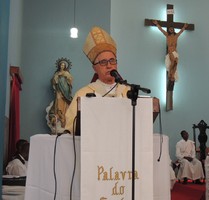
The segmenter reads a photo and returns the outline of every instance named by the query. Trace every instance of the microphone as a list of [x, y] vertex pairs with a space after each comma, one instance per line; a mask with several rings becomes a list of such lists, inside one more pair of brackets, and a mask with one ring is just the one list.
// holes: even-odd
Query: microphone
[[125, 82], [121, 77], [119, 73], [118, 74], [117, 70], [111, 70], [110, 73], [111, 76], [115, 78], [115, 82], [118, 83], [122, 84], [123, 83]]
[[111, 76], [115, 78], [115, 82], [118, 83], [128, 85], [133, 88], [137, 90], [139, 90], [143, 91], [143, 92], [148, 94], [152, 92], [151, 91], [150, 89], [140, 87], [140, 85], [136, 85], [127, 83], [127, 81], [122, 79], [122, 78], [118, 72], [117, 70], [111, 70], [110, 73]]
[[148, 94], [151, 93], [151, 90], [147, 88], [140, 88], [141, 91]]

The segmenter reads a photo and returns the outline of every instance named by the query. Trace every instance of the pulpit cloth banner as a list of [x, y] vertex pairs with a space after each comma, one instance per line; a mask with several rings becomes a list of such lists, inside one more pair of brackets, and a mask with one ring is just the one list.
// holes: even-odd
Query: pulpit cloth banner
[[[132, 142], [133, 108], [130, 99], [105, 97], [97, 97], [89, 98], [83, 97], [80, 99], [81, 113], [81, 169], [81, 186], [81, 200], [130, 200], [132, 196]], [[135, 113], [135, 182], [135, 199], [140, 200], [153, 200], [153, 98], [138, 98]]]

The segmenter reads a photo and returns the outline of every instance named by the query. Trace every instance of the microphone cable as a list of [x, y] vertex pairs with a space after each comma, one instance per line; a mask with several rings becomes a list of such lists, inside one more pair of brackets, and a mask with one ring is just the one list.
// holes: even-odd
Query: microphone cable
[[60, 135], [57, 135], [55, 141], [54, 149], [53, 162], [53, 172], [55, 183], [55, 189], [54, 196], [54, 200], [56, 199], [57, 189], [57, 180], [56, 176], [55, 163], [56, 154], [57, 140], [59, 136]]
[[104, 97], [112, 91], [118, 84], [119, 83], [115, 83], [115, 85], [106, 93], [101, 97]]
[[57, 145], [58, 137], [59, 137], [64, 134], [66, 134], [69, 132], [65, 131], [62, 133], [58, 133], [55, 139], [54, 149], [53, 158], [53, 172], [55, 183], [55, 189], [54, 196], [54, 200], [56, 199], [57, 191], [57, 184], [56, 169], [55, 170], [56, 162], [56, 153]]
[[160, 134], [160, 149], [159, 158], [157, 160], [159, 163], [161, 158], [162, 152], [163, 139], [162, 130], [162, 126], [161, 113], [160, 104], [159, 107], [159, 120], [160, 132], [159, 130]]
[[75, 174], [76, 166], [76, 153], [75, 138], [75, 123], [77, 119], [77, 115], [74, 119], [73, 124], [73, 142], [74, 156], [74, 165], [72, 177], [70, 187], [70, 200], [72, 200], [72, 191], [74, 178]]

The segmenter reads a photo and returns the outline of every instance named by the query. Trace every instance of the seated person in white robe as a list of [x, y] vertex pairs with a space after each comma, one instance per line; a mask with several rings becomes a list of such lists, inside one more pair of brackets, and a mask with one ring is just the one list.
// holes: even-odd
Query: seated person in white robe
[[183, 183], [187, 184], [187, 179], [190, 179], [196, 182], [194, 183], [201, 183], [200, 180], [200, 179], [204, 178], [203, 167], [202, 169], [202, 164], [196, 157], [195, 147], [194, 142], [188, 139], [189, 137], [189, 135], [187, 131], [183, 130], [181, 133], [182, 138], [176, 145], [176, 156], [180, 165], [180, 167], [178, 171], [177, 177], [180, 181], [182, 179], [184, 180]]
[[21, 176], [26, 176], [27, 174], [27, 167], [29, 152], [29, 143], [27, 142], [22, 145], [22, 146], [19, 153], [14, 156], [12, 161], [9, 162], [6, 168], [6, 172], [8, 175]]

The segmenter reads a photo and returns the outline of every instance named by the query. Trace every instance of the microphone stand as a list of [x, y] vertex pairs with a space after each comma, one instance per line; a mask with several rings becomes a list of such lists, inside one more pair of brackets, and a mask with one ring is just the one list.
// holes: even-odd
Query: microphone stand
[[130, 84], [125, 80], [118, 80], [116, 79], [115, 81], [121, 84], [127, 85], [130, 86], [131, 89], [127, 92], [127, 96], [130, 100], [131, 98], [131, 104], [133, 109], [132, 110], [132, 200], [136, 199], [135, 198], [135, 115], [136, 115], [135, 113], [137, 102], [138, 95], [139, 91], [140, 90], [146, 93], [151, 93], [151, 90], [146, 88], [141, 88], [140, 85]]
[[131, 98], [132, 110], [132, 200], [136, 199], [135, 198], [135, 110], [137, 103], [138, 93], [139, 91], [137, 87], [134, 86], [136, 85], [132, 85], [131, 88], [131, 90], [127, 92], [127, 96], [130, 100]]

